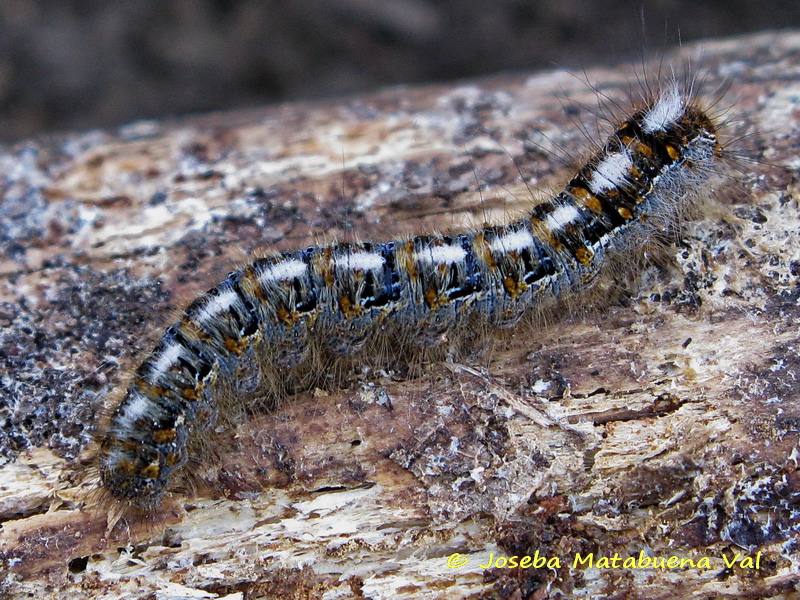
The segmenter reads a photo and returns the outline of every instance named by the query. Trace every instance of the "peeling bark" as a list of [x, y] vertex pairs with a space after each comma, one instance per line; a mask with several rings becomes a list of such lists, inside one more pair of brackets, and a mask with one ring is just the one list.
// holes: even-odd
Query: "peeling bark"
[[[599, 311], [504, 336], [473, 360], [427, 365], [416, 378], [376, 372], [351, 374], [339, 388], [296, 394], [274, 410], [258, 407], [220, 437], [219, 457], [194, 466], [198, 487], [170, 497], [149, 521], [131, 515], [107, 531], [107, 514], [83, 503], [93, 431], [107, 399], [158, 338], [174, 312], [259, 248], [295, 249], [330, 237], [376, 239], [501, 219], [531, 203], [529, 188], [558, 189], [570, 174], [558, 157], [586, 155], [586, 130], [598, 141], [595, 90], [614, 100], [625, 99], [632, 73], [624, 68], [586, 70], [586, 80], [560, 71], [485, 79], [448, 86], [392, 89], [335, 103], [295, 104], [174, 121], [135, 123], [112, 132], [91, 132], [22, 143], [0, 151], [0, 236], [0, 323], [0, 408], [3, 465], [0, 469], [0, 590], [10, 597], [262, 597], [303, 598], [790, 597], [800, 584], [799, 337], [800, 209], [795, 195], [800, 114], [800, 32], [785, 32], [711, 41], [703, 45], [702, 72], [710, 89], [727, 78], [730, 115], [754, 132], [742, 141], [757, 162], [741, 162], [743, 181], [687, 229], [669, 267], [649, 270], [636, 295]], [[657, 558], [708, 559], [710, 568], [615, 568], [572, 566], [576, 555], [639, 557], [640, 551]], [[549, 568], [483, 569], [490, 556], [532, 555], [555, 562]], [[697, 63], [698, 45], [668, 55], [663, 64]], [[759, 569], [724, 565], [736, 555], [759, 557]], [[457, 552], [469, 559], [463, 567], [448, 569], [447, 558]]]

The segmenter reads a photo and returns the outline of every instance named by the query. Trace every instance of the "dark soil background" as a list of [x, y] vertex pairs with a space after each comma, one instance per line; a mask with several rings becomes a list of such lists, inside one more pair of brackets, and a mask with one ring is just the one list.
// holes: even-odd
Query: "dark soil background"
[[263, 104], [298, 98], [315, 98], [347, 94], [389, 84], [449, 80], [502, 71], [555, 66], [573, 68], [627, 57], [636, 63], [643, 52], [651, 53], [678, 42], [748, 31], [800, 25], [800, 9], [796, 1], [754, 2], [750, 0], [660, 0], [636, 3], [617, 0], [173, 0], [0, 0], [0, 140], [9, 141], [47, 131], [111, 126], [136, 119]]

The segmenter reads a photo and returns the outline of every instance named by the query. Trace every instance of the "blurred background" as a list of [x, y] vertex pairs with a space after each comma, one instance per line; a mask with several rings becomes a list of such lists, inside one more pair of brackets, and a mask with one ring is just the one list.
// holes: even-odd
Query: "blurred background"
[[354, 93], [388, 84], [445, 81], [502, 71], [558, 67], [575, 68], [627, 58], [635, 63], [644, 51], [650, 53], [682, 41], [771, 28], [800, 26], [800, 6], [797, 1], [707, 0], [657, 0], [637, 3], [618, 0], [118, 0], [0, 0], [0, 141], [10, 141], [48, 131], [114, 126], [131, 120]]

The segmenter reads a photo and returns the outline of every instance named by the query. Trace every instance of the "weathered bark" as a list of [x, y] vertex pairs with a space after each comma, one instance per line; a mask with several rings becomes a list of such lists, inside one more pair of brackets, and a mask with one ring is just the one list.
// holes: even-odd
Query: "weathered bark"
[[[99, 412], [180, 307], [257, 248], [294, 249], [327, 237], [379, 238], [500, 219], [532, 202], [519, 173], [536, 189], [555, 189], [567, 180], [563, 157], [586, 155], [588, 137], [599, 141], [595, 94], [623, 100], [633, 77], [627, 68], [589, 69], [578, 77], [559, 71], [413, 89], [397, 88], [336, 103], [290, 105], [27, 142], [2, 151], [2, 177], [2, 378], [0, 382], [4, 466], [0, 472], [2, 591], [12, 597], [191, 597], [302, 598], [789, 597], [800, 584], [799, 359], [800, 206], [795, 198], [800, 94], [800, 32], [786, 32], [707, 42], [700, 65], [709, 89], [725, 79], [731, 85], [720, 105], [750, 133], [740, 142], [757, 162], [741, 161], [741, 180], [687, 230], [671, 264], [630, 301], [501, 339], [489, 352], [458, 364], [429, 364], [416, 379], [373, 373], [349, 377], [344, 388], [298, 394], [275, 410], [257, 409], [227, 433], [219, 461], [208, 459], [193, 469], [208, 486], [170, 497], [149, 522], [131, 515], [106, 532], [106, 513], [84, 504], [86, 464]], [[645, 569], [572, 566], [575, 555], [637, 557], [642, 549], [649, 557], [709, 558], [710, 568]], [[558, 568], [483, 569], [488, 556], [535, 555], [560, 559]], [[725, 568], [724, 557], [760, 554], [760, 569]], [[699, 63], [697, 45], [666, 56], [664, 64]], [[457, 551], [468, 558], [467, 565], [448, 569], [446, 558]]]

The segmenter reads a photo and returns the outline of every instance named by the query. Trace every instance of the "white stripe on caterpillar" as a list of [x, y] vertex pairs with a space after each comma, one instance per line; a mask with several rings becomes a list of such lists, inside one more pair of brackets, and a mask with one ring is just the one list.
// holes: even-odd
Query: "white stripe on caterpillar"
[[183, 352], [182, 347], [178, 344], [171, 344], [162, 351], [147, 377], [151, 383], [156, 383], [159, 378], [174, 364], [178, 361]]
[[626, 151], [612, 154], [603, 159], [595, 168], [589, 181], [589, 185], [592, 192], [598, 194], [623, 184], [633, 165], [631, 160]]
[[298, 260], [288, 260], [277, 264], [267, 269], [261, 274], [260, 279], [263, 282], [290, 280], [302, 276], [305, 272], [307, 268], [305, 264]]
[[507, 234], [492, 241], [489, 248], [494, 252], [517, 252], [523, 249], [531, 247], [534, 243], [532, 235], [526, 230], [522, 230]]
[[144, 396], [138, 395], [134, 395], [131, 402], [129, 402], [121, 413], [117, 422], [117, 426], [123, 430], [127, 427], [131, 426], [146, 413], [152, 407], [152, 402]]
[[220, 295], [214, 297], [193, 317], [199, 326], [212, 319], [222, 312], [229, 309], [235, 303], [239, 300], [238, 295], [232, 290], [227, 290]]
[[545, 219], [545, 225], [552, 231], [556, 231], [564, 228], [575, 221], [581, 214], [575, 206], [567, 204], [559, 206]]
[[365, 252], [359, 253], [347, 254], [336, 257], [335, 262], [336, 266], [342, 267], [353, 270], [374, 270], [382, 268], [385, 262], [384, 258], [378, 254]]
[[414, 257], [419, 263], [426, 264], [453, 264], [464, 260], [466, 253], [462, 247], [450, 245], [451, 246], [439, 246], [429, 247], [415, 253]]
[[570, 294], [581, 294], [596, 284], [598, 274], [620, 260], [635, 264], [647, 241], [662, 234], [665, 224], [683, 216], [694, 202], [711, 191], [709, 180], [726, 154], [717, 138], [718, 124], [673, 82], [654, 100], [627, 117], [557, 195], [512, 222], [447, 234], [432, 234], [394, 241], [323, 245], [258, 260], [229, 274], [219, 285], [197, 298], [165, 333], [156, 348], [137, 370], [113, 415], [100, 447], [99, 466], [101, 481], [112, 497], [149, 509], [159, 502], [177, 471], [187, 463], [190, 442], [215, 424], [220, 380], [230, 391], [257, 355], [262, 358], [254, 370], [271, 369], [268, 394], [280, 394], [281, 383], [316, 350], [334, 358], [356, 354], [370, 341], [382, 338], [385, 346], [401, 340], [422, 347], [432, 346], [457, 333], [462, 324], [476, 320], [490, 327], [506, 328], [514, 325], [527, 310], [544, 305], [567, 306]]
[[644, 133], [649, 134], [658, 131], [662, 131], [670, 124], [674, 122], [679, 118], [683, 111], [684, 103], [680, 90], [676, 82], [672, 82], [660, 95], [656, 103], [647, 112], [642, 120], [642, 129]]

